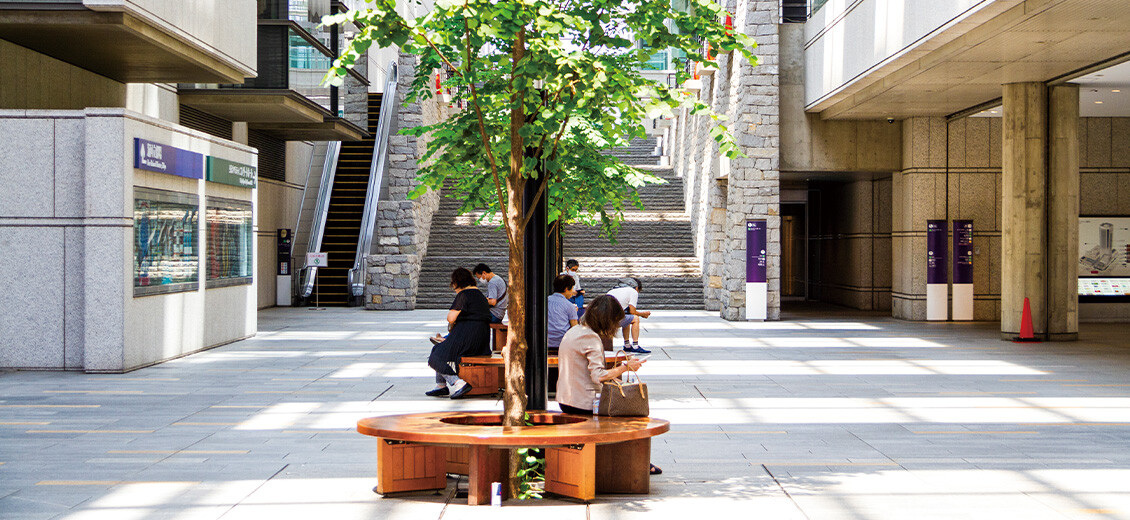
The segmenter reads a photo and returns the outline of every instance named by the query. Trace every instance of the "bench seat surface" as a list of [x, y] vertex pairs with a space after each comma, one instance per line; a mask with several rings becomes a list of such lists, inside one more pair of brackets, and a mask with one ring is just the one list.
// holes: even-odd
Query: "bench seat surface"
[[669, 431], [671, 425], [666, 420], [644, 417], [586, 417], [548, 413], [567, 417], [584, 418], [580, 423], [509, 427], [442, 423], [443, 418], [472, 416], [478, 418], [498, 416], [500, 412], [438, 412], [387, 416], [362, 419], [357, 424], [357, 431], [366, 435], [392, 440], [425, 444], [506, 447], [529, 447], [616, 443], [653, 437]]

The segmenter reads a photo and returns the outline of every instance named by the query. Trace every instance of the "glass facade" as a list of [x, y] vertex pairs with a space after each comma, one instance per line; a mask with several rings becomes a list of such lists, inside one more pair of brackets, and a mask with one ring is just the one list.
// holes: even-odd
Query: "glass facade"
[[199, 277], [198, 200], [197, 195], [141, 188], [135, 189], [134, 219], [134, 296], [197, 290]]
[[215, 198], [208, 198], [205, 212], [206, 242], [206, 266], [207, 288], [232, 285], [251, 284], [254, 267], [253, 217], [252, 205], [246, 202]]

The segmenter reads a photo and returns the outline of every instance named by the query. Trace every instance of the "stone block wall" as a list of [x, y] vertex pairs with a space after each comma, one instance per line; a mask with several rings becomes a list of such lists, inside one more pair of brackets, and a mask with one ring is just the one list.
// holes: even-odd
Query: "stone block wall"
[[372, 310], [410, 310], [416, 307], [416, 289], [418, 285], [420, 269], [420, 255], [410, 254], [408, 255], [370, 255], [367, 260], [366, 308]]
[[447, 117], [446, 108], [439, 100], [434, 99], [404, 104], [403, 97], [409, 90], [415, 74], [416, 56], [401, 53], [398, 62], [398, 90], [400, 94], [395, 101], [399, 104], [395, 124], [389, 137], [389, 152], [378, 210], [375, 244], [375, 253], [368, 258], [369, 277], [365, 296], [366, 308], [372, 310], [399, 310], [414, 309], [418, 285], [420, 266], [427, 249], [432, 219], [439, 205], [439, 194], [431, 191], [414, 200], [408, 199], [408, 195], [418, 184], [416, 179], [420, 165], [419, 161], [426, 149], [427, 139], [400, 134], [399, 130], [434, 123]]
[[707, 309], [720, 311], [722, 317], [729, 320], [745, 319], [745, 220], [766, 219], [768, 224], [769, 319], [780, 319], [780, 242], [779, 189], [780, 101], [778, 75], [778, 1], [733, 0], [725, 6], [734, 16], [735, 27], [754, 37], [758, 43], [756, 67], [734, 53], [720, 57], [717, 70], [703, 70], [697, 89], [700, 99], [710, 104], [715, 111], [728, 117], [727, 123], [738, 145], [747, 156], [732, 161], [719, 156], [717, 145], [709, 136], [710, 124], [706, 116], [691, 116], [685, 110], [674, 121], [672, 160], [676, 173], [685, 179], [687, 210], [691, 216], [696, 252], [702, 260], [705, 304]]

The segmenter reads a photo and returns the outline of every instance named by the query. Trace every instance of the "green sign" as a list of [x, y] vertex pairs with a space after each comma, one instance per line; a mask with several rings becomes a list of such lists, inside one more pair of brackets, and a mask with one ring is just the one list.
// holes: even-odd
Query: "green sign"
[[257, 168], [252, 166], [210, 156], [207, 157], [206, 180], [240, 187], [253, 188], [257, 187]]

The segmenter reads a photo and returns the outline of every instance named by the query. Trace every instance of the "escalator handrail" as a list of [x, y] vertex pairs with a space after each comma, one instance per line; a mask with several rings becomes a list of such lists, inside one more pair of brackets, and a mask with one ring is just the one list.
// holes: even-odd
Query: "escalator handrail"
[[368, 185], [353, 267], [350, 271], [351, 295], [361, 297], [364, 293], [365, 257], [370, 254], [376, 225], [379, 198], [385, 172], [385, 165], [388, 154], [388, 142], [391, 129], [396, 112], [398, 77], [397, 61], [390, 62], [376, 131]]
[[[341, 141], [333, 141], [328, 143], [322, 177], [319, 186], [318, 198], [315, 206], [310, 237], [307, 247], [307, 253], [320, 253], [330, 204], [330, 200], [341, 147]], [[313, 293], [317, 272], [317, 267], [304, 265], [305, 277], [302, 293], [303, 298], [309, 297]]]

